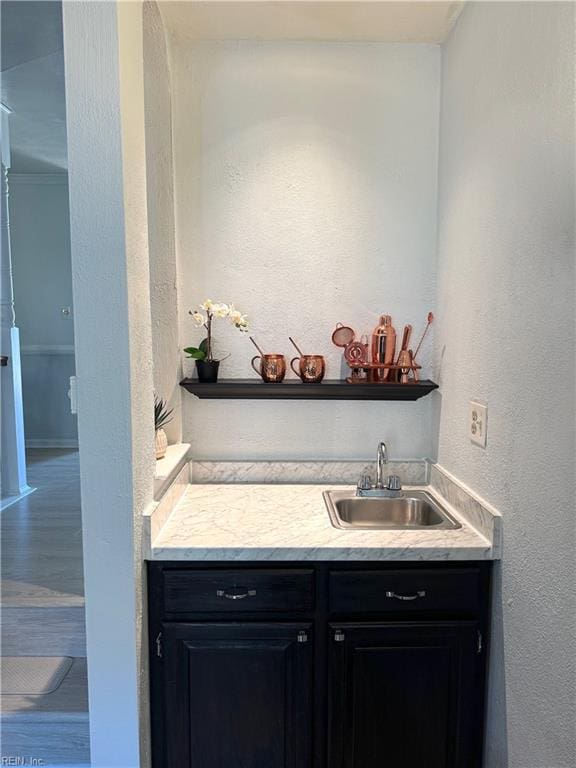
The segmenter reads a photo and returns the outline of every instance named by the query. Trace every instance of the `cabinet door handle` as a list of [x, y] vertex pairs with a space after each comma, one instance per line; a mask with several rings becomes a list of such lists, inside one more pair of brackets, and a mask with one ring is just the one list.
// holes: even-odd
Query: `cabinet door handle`
[[235, 591], [233, 590], [229, 591], [217, 589], [216, 596], [231, 600], [241, 600], [250, 597], [256, 596], [257, 593], [255, 589], [249, 589], [242, 591]]
[[421, 590], [412, 595], [402, 595], [397, 593], [393, 591], [388, 591], [385, 593], [387, 598], [392, 599], [396, 599], [402, 601], [412, 601], [426, 596], [426, 590]]

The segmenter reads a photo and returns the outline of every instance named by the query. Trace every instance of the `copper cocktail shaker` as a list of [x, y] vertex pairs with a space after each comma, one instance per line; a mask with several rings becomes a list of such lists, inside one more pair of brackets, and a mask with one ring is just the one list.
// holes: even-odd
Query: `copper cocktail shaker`
[[[394, 365], [396, 342], [396, 333], [390, 315], [383, 315], [380, 319], [380, 323], [374, 330], [372, 336], [372, 363]], [[389, 379], [390, 372], [387, 368], [373, 371], [378, 380], [385, 381]]]

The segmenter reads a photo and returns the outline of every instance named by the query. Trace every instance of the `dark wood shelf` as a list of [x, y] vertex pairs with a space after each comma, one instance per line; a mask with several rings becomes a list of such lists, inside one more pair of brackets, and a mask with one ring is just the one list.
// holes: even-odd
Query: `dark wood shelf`
[[299, 399], [338, 400], [371, 400], [416, 401], [438, 388], [437, 384], [429, 380], [423, 380], [416, 383], [402, 384], [350, 384], [341, 380], [326, 380], [319, 384], [310, 384], [295, 380], [287, 380], [281, 383], [265, 383], [257, 379], [225, 379], [213, 384], [199, 383], [197, 379], [186, 378], [180, 382], [181, 386], [200, 399], [271, 399], [276, 400]]

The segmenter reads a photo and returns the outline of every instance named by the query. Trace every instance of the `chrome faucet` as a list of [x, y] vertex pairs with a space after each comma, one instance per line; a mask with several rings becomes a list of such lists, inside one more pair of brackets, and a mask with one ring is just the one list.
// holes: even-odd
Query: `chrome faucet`
[[386, 443], [382, 441], [378, 444], [376, 470], [376, 482], [373, 486], [371, 476], [366, 473], [362, 475], [357, 485], [356, 496], [396, 497], [401, 495], [402, 487], [399, 476], [390, 474], [384, 484], [384, 469], [388, 463], [388, 455]]
[[383, 441], [379, 443], [377, 451], [377, 470], [376, 489], [380, 489], [384, 488], [384, 484], [383, 480], [384, 476], [384, 466], [388, 464], [388, 455], [386, 443]]

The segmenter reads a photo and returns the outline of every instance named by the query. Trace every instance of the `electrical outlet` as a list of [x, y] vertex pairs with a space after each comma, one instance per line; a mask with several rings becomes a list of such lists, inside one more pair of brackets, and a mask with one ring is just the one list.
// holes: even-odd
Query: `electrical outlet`
[[471, 400], [469, 404], [468, 429], [469, 435], [472, 442], [484, 448], [486, 447], [487, 435], [487, 414], [488, 410], [487, 406]]

